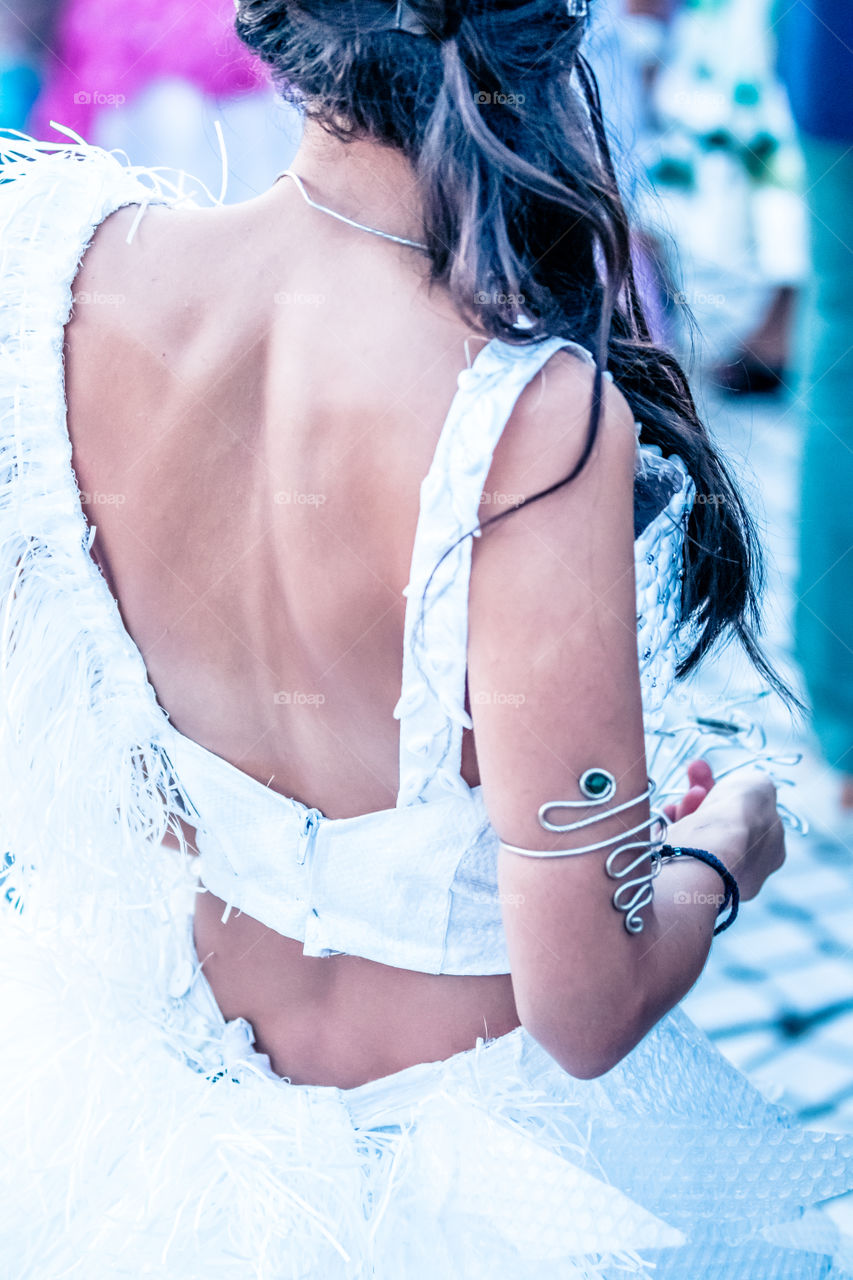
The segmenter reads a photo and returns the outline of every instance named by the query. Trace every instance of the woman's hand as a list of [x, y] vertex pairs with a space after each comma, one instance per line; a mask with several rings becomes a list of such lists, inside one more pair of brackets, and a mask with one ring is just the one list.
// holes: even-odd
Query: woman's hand
[[[715, 782], [707, 765], [707, 775], [696, 772], [701, 761], [694, 761], [689, 770], [691, 785], [681, 803], [664, 807], [677, 811], [693, 804], [669, 826], [667, 843], [703, 848], [718, 856], [737, 880], [742, 901], [754, 898], [770, 875], [782, 866], [786, 856], [784, 830], [776, 806], [776, 786], [771, 777], [756, 767], [739, 771]], [[699, 778], [710, 778], [710, 785], [703, 796], [696, 797], [705, 784]]]

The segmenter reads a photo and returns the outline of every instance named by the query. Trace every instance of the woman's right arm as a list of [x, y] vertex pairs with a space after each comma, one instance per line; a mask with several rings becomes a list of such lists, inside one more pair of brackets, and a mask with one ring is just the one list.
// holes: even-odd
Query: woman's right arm
[[[587, 768], [600, 767], [615, 775], [618, 787], [609, 807], [555, 811], [559, 822], [589, 815], [640, 796], [646, 788], [646, 755], [637, 651], [633, 516], [635, 433], [631, 412], [619, 392], [608, 386], [596, 445], [583, 470], [568, 486], [499, 522], [475, 543], [470, 592], [469, 689], [484, 801], [500, 840], [524, 849], [565, 851], [620, 834], [627, 840], [649, 838], [649, 828], [626, 834], [650, 816], [647, 799], [579, 831], [554, 835], [540, 827], [536, 811], [547, 802], [582, 799], [577, 780]], [[630, 934], [612, 901], [616, 885], [604, 868], [616, 839], [601, 850], [569, 856], [531, 857], [500, 850], [499, 881], [515, 997], [521, 1022], [569, 1073], [583, 1077], [598, 1076], [617, 1063], [692, 986], [705, 964], [716, 919], [721, 880], [707, 865], [691, 859], [662, 869], [640, 934]], [[590, 371], [569, 357], [566, 363], [549, 362], [544, 391], [523, 396], [496, 451], [487, 486], [491, 494], [532, 494], [572, 471], [585, 440], [591, 380]], [[729, 796], [739, 788], [717, 784], [695, 814], [672, 826], [670, 842], [699, 845], [699, 833], [723, 861], [739, 862], [749, 834], [741, 805]], [[714, 831], [698, 817], [716, 791]]]

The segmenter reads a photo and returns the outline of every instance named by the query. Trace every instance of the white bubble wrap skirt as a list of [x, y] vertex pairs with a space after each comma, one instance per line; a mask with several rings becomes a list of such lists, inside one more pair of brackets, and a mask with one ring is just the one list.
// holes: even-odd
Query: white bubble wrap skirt
[[5, 1053], [13, 1060], [0, 1106], [0, 1255], [4, 1280], [114, 1280], [154, 1275], [161, 1280], [249, 1280], [427, 1280], [613, 1280], [632, 1275], [667, 1280], [798, 1280], [849, 1277], [849, 1245], [814, 1205], [853, 1186], [853, 1140], [801, 1129], [788, 1113], [764, 1099], [680, 1011], [667, 1016], [617, 1068], [595, 1081], [572, 1079], [522, 1028], [439, 1062], [418, 1065], [353, 1089], [295, 1085], [273, 1074], [245, 1019], [225, 1021], [196, 958], [189, 915], [184, 930], [163, 935], [163, 1001], [156, 1017], [96, 971], [85, 948], [38, 939], [15, 927], [6, 911], [0, 959], [4, 996]]

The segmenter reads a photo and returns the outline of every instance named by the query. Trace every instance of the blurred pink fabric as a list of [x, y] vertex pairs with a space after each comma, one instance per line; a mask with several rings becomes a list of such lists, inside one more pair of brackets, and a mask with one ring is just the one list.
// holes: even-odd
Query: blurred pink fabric
[[58, 137], [50, 129], [51, 119], [69, 127], [88, 139], [95, 115], [104, 108], [127, 103], [156, 78], [177, 77], [189, 82], [211, 97], [232, 97], [256, 89], [267, 81], [263, 65], [243, 48], [234, 31], [234, 0], [121, 0], [67, 0], [57, 27], [52, 63], [48, 66], [45, 85], [31, 115], [29, 129], [36, 137]]

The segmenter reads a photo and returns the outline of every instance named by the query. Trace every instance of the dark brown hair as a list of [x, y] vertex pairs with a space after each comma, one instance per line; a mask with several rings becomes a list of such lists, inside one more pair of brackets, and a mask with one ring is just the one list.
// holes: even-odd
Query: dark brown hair
[[[575, 478], [592, 452], [600, 417], [602, 373], [608, 368], [642, 426], [642, 441], [681, 456], [697, 487], [687, 530], [681, 614], [690, 622], [691, 645], [678, 663], [679, 678], [691, 671], [719, 637], [736, 635], [759, 672], [792, 708], [805, 708], [769, 664], [757, 640], [765, 568], [753, 524], [732, 477], [700, 420], [684, 374], [676, 359], [652, 341], [633, 282], [630, 229], [607, 149], [595, 79], [580, 52], [585, 23], [571, 14], [565, 0], [410, 0], [408, 10], [422, 22], [426, 36], [391, 30], [397, 5], [389, 0], [241, 0], [236, 23], [239, 37], [268, 64], [283, 95], [338, 139], [367, 138], [396, 147], [408, 157], [419, 179], [432, 282], [448, 288], [460, 314], [491, 335], [516, 344], [559, 334], [591, 349], [597, 364], [587, 438], [581, 458], [570, 475], [520, 505], [538, 500]], [[519, 296], [534, 325], [523, 332], [516, 327]], [[483, 522], [482, 529], [518, 509], [511, 507]]]

